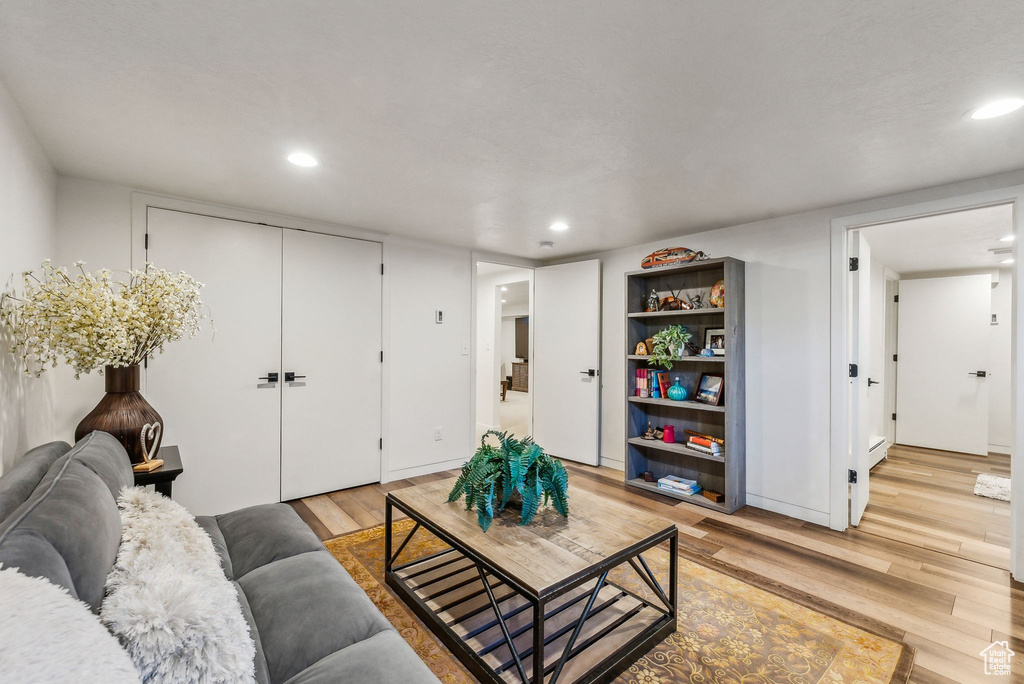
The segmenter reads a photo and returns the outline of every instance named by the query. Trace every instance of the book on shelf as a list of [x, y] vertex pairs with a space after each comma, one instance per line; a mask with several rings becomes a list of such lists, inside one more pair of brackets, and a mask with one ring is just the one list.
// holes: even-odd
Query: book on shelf
[[691, 429], [685, 429], [685, 434], [691, 437], [697, 437], [708, 440], [712, 442], [716, 442], [720, 445], [724, 446], [724, 439], [712, 436], [708, 434], [695, 431]]
[[693, 495], [700, 492], [702, 488], [695, 480], [691, 480], [677, 476], [670, 475], [658, 479], [658, 487], [664, 489], [689, 495]]

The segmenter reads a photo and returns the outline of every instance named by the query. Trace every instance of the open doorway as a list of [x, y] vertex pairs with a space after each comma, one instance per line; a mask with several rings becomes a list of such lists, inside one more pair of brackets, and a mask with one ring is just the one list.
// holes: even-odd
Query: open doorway
[[1012, 202], [861, 226], [849, 231], [850, 283], [851, 417], [851, 441], [857, 482], [851, 486], [851, 520], [861, 531], [1006, 569], [1010, 566], [1010, 455], [1012, 448], [1011, 383], [1014, 225]]
[[478, 261], [476, 268], [476, 426], [477, 438], [489, 430], [508, 431], [522, 438], [533, 433], [533, 405], [531, 360], [533, 348], [532, 312], [534, 269]]

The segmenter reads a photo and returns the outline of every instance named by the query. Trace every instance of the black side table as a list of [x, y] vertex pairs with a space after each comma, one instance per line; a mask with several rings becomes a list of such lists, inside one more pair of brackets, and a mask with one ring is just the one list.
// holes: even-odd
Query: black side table
[[163, 446], [158, 451], [157, 458], [162, 459], [164, 464], [154, 470], [147, 472], [133, 472], [135, 485], [140, 486], [153, 484], [157, 492], [171, 499], [172, 492], [172, 481], [183, 472], [178, 446]]

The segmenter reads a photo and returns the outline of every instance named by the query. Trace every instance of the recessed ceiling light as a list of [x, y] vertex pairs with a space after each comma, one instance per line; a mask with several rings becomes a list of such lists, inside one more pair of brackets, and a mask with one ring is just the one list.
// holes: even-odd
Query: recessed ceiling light
[[554, 243], [550, 241], [541, 241], [538, 246], [542, 249], [551, 249], [554, 247]]
[[1013, 258], [1009, 258], [1002, 261], [999, 263], [1008, 265], [1014, 263], [1014, 259]]
[[293, 152], [287, 156], [287, 160], [293, 164], [303, 167], [314, 167], [319, 165], [319, 160], [315, 157], [305, 152]]
[[569, 225], [563, 222], [555, 222], [550, 225], [550, 230], [557, 232], [563, 232], [569, 230]]
[[502, 298], [501, 303], [507, 303], [505, 299], [503, 299]]
[[1001, 242], [1010, 242], [1014, 241], [1015, 237], [1015, 235], [1009, 235], [1000, 239]]
[[972, 120], [984, 120], [1006, 115], [1024, 107], [1024, 99], [1020, 98], [1008, 98], [991, 102], [975, 109], [968, 113]]
[[506, 286], [502, 286], [501, 289], [502, 292], [504, 292], [508, 291], [508, 288]]

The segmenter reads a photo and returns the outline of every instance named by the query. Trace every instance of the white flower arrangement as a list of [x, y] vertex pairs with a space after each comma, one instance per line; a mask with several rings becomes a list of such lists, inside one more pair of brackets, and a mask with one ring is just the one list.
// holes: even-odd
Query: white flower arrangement
[[139, 364], [150, 354], [163, 351], [166, 344], [186, 337], [193, 338], [200, 330], [200, 320], [206, 317], [200, 290], [204, 285], [184, 272], [173, 273], [147, 265], [144, 270], [129, 270], [127, 282], [115, 281], [110, 270], [104, 269], [91, 273], [84, 271], [82, 260], [74, 263], [77, 272], [72, 276], [66, 267], [54, 267], [47, 258], [38, 273], [24, 272], [24, 292], [20, 298], [6, 292], [0, 300], [0, 318], [13, 334], [11, 353], [25, 364], [25, 373], [39, 377], [47, 366], [56, 367], [60, 356], [74, 369], [76, 378], [107, 366], [121, 367]]

